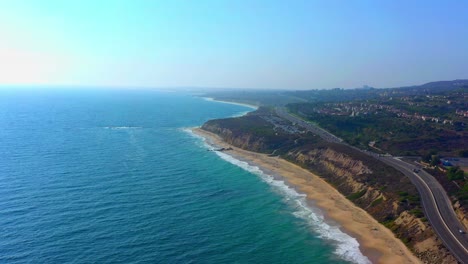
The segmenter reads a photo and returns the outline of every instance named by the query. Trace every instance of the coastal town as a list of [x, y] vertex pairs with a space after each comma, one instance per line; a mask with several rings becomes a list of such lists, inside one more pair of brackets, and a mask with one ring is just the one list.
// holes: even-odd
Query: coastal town
[[[468, 92], [460, 92], [459, 97], [455, 97], [458, 93], [450, 98], [447, 96], [427, 96], [420, 98], [416, 98], [407, 96], [394, 99], [391, 97], [387, 100], [380, 100], [380, 102], [373, 102], [369, 100], [365, 102], [350, 102], [328, 103], [318, 106], [313, 110], [319, 114], [356, 117], [362, 115], [366, 116], [371, 115], [379, 115], [392, 114], [396, 117], [406, 119], [416, 120], [446, 125], [454, 125], [454, 121], [465, 127], [468, 116], [468, 109], [465, 102], [468, 101]], [[447, 107], [440, 107], [437, 117], [429, 114], [421, 114], [416, 108], [420, 110], [436, 107], [447, 104]]]

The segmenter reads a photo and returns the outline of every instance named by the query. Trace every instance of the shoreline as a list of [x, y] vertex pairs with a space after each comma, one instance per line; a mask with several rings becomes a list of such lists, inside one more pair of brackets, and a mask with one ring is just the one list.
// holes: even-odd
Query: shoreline
[[229, 104], [237, 105], [247, 107], [256, 110], [260, 107], [259, 106], [245, 103], [243, 103], [228, 101], [218, 100], [214, 98], [210, 97], [200, 97], [208, 101]]
[[376, 221], [375, 219], [362, 209], [355, 205], [329, 184], [319, 177], [311, 172], [304, 169], [299, 166], [277, 157], [271, 157], [265, 154], [252, 152], [237, 148], [225, 142], [215, 134], [198, 128], [191, 128], [192, 132], [206, 140], [208, 144], [226, 148], [233, 148], [227, 151], [228, 154], [259, 167], [265, 171], [271, 172], [283, 180], [290, 187], [307, 196], [307, 202], [320, 209], [327, 221], [337, 223], [341, 227], [342, 231], [354, 238], [359, 242], [361, 252], [373, 263], [421, 263], [401, 241], [389, 230]]

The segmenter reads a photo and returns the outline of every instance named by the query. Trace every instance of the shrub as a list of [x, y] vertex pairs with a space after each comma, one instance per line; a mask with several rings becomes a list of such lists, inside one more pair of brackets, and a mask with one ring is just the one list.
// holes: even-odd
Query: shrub
[[411, 213], [415, 216], [419, 218], [424, 217], [424, 214], [421, 209], [413, 209], [409, 212]]
[[447, 176], [449, 180], [459, 180], [464, 179], [464, 174], [463, 170], [462, 170], [457, 166], [455, 167], [450, 167], [447, 172]]
[[374, 206], [379, 204], [383, 201], [383, 197], [379, 197], [381, 198], [378, 198], [371, 203], [371, 206]]
[[367, 189], [364, 189], [364, 190], [354, 193], [351, 194], [347, 196], [348, 199], [352, 201], [353, 201], [360, 198], [361, 197], [367, 192]]

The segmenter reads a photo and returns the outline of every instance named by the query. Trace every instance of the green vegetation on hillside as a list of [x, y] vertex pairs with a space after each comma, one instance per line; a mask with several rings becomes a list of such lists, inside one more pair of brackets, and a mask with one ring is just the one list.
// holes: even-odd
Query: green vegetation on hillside
[[464, 87], [429, 95], [415, 95], [411, 96], [404, 94], [400, 97], [386, 97], [375, 100], [361, 100], [334, 102], [300, 103], [288, 104], [288, 108], [291, 113], [315, 123], [346, 141], [350, 144], [365, 149], [370, 149], [377, 151], [386, 152], [397, 155], [423, 155], [429, 152], [436, 152], [446, 155], [464, 155], [467, 148], [466, 144], [459, 144], [468, 141], [468, 126], [466, 122], [468, 107], [468, 88]]

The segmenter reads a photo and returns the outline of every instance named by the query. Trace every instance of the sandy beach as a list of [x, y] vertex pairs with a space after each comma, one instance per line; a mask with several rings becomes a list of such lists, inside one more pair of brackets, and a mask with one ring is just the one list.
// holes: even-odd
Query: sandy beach
[[230, 101], [217, 100], [217, 99], [210, 97], [201, 97], [208, 101], [210, 101], [222, 103], [236, 105], [243, 106], [254, 109], [258, 109], [260, 107], [258, 106], [253, 104], [243, 103], [236, 102]]
[[266, 170], [271, 171], [284, 178], [286, 182], [300, 192], [306, 194], [311, 201], [324, 212], [326, 219], [336, 222], [341, 226], [342, 230], [358, 240], [362, 252], [366, 256], [374, 263], [421, 263], [401, 241], [395, 237], [392, 232], [380, 224], [362, 209], [356, 206], [330, 185], [316, 175], [296, 165], [279, 158], [253, 152], [243, 150], [232, 146], [224, 142], [216, 135], [200, 129], [196, 128], [191, 130], [196, 134], [205, 138], [209, 144], [218, 147], [233, 148], [225, 153], [227, 153]]

